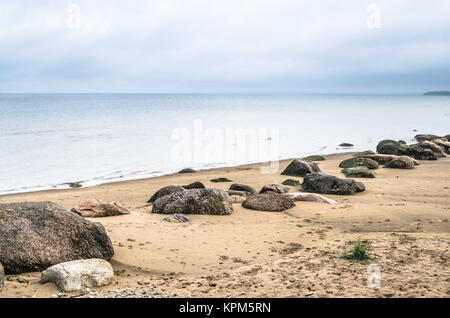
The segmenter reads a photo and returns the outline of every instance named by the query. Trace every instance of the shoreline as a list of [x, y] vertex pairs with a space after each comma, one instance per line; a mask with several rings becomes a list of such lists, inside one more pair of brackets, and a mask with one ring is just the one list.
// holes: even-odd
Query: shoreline
[[[108, 181], [101, 183], [93, 185], [77, 187], [59, 188], [46, 189], [31, 191], [17, 192], [0, 194], [0, 199], [5, 196], [12, 196], [24, 194], [39, 193], [43, 193], [53, 191], [64, 191], [76, 189], [85, 189], [104, 185], [120, 183], [124, 183], [142, 180], [147, 180], [173, 176], [180, 174], [177, 172], [170, 172], [168, 173], [163, 173], [160, 175], [131, 179], [120, 180], [114, 181]], [[195, 172], [198, 173], [198, 172], [213, 171], [219, 169], [225, 169], [256, 165], [261, 165], [269, 164], [270, 160], [265, 162], [259, 162], [240, 164], [228, 166], [215, 167], [211, 168], [200, 168]], [[326, 157], [332, 156], [346, 154], [352, 155], [360, 151], [352, 151], [348, 152], [335, 152], [328, 154], [320, 155]], [[293, 157], [292, 158], [282, 159], [277, 160], [279, 163], [299, 158]], [[82, 183], [86, 181], [73, 181], [73, 183]], [[67, 182], [63, 184], [68, 184], [72, 182]]]

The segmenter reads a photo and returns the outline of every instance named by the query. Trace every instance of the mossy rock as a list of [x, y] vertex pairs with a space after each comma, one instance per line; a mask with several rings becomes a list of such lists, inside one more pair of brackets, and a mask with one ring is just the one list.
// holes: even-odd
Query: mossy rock
[[241, 191], [248, 192], [254, 194], [256, 194], [256, 190], [252, 187], [247, 185], [239, 184], [232, 184], [229, 189], [230, 190]]
[[431, 134], [419, 134], [415, 136], [415, 139], [420, 142], [423, 141], [428, 140], [426, 141], [431, 141], [435, 139], [436, 139], [441, 137]]
[[400, 145], [397, 141], [388, 139], [387, 140], [383, 140], [378, 143], [376, 149], [376, 151], [377, 153], [381, 153], [380, 150], [385, 144], [392, 144], [400, 146]]
[[371, 150], [365, 150], [367, 151], [360, 152], [353, 155], [353, 157], [363, 157], [367, 155], [372, 155], [376, 153]]
[[74, 188], [78, 188], [82, 187], [82, 186], [81, 182], [69, 182], [71, 183], [66, 183], [69, 187]]
[[298, 186], [300, 185], [300, 181], [295, 179], [287, 179], [281, 183], [284, 185], [291, 186]]
[[370, 169], [376, 169], [380, 166], [379, 165], [376, 161], [368, 158], [357, 157], [353, 157], [342, 161], [339, 165], [340, 168], [350, 168], [364, 166]]
[[304, 159], [304, 160], [313, 161], [322, 161], [326, 160], [326, 158], [322, 156], [318, 155], [312, 155], [310, 156], [309, 156], [305, 158]]
[[210, 181], [214, 183], [228, 182], [232, 182], [233, 181], [226, 178], [223, 177], [219, 178], [211, 179]]
[[346, 177], [353, 178], [375, 178], [375, 174], [366, 167], [365, 166], [362, 166], [358, 167], [346, 168], [341, 171]]

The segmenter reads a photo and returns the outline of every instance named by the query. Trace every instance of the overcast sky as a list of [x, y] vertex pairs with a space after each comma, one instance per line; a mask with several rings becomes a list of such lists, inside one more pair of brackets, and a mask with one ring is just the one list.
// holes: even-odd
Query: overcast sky
[[328, 0], [313, 1], [287, 0], [103, 0], [90, 1], [0, 0], [0, 92], [81, 92], [252, 93], [419, 93], [427, 90], [450, 89], [450, 0], [381, 0], [377, 1], [349, 0], [344, 1]]

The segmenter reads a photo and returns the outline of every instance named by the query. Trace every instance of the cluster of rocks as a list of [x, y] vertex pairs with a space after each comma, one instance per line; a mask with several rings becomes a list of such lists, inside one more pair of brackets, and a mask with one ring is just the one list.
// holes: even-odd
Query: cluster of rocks
[[69, 211], [57, 204], [50, 202], [15, 202], [17, 203], [0, 204], [0, 265], [0, 290], [3, 285], [3, 274], [18, 274], [29, 272], [43, 271], [41, 283], [50, 281], [55, 283], [63, 290], [75, 290], [90, 286], [99, 286], [110, 283], [112, 279], [112, 268], [108, 262], [115, 253], [111, 241], [104, 228], [100, 223], [90, 221], [75, 213]]

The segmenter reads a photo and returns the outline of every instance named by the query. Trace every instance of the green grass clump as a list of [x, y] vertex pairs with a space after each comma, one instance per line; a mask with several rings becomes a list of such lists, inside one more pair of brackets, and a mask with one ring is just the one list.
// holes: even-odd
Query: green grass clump
[[370, 259], [370, 255], [367, 251], [365, 246], [358, 238], [358, 240], [351, 242], [351, 250], [345, 253], [344, 252], [343, 258], [347, 259], [358, 260], [362, 261], [363, 260]]

